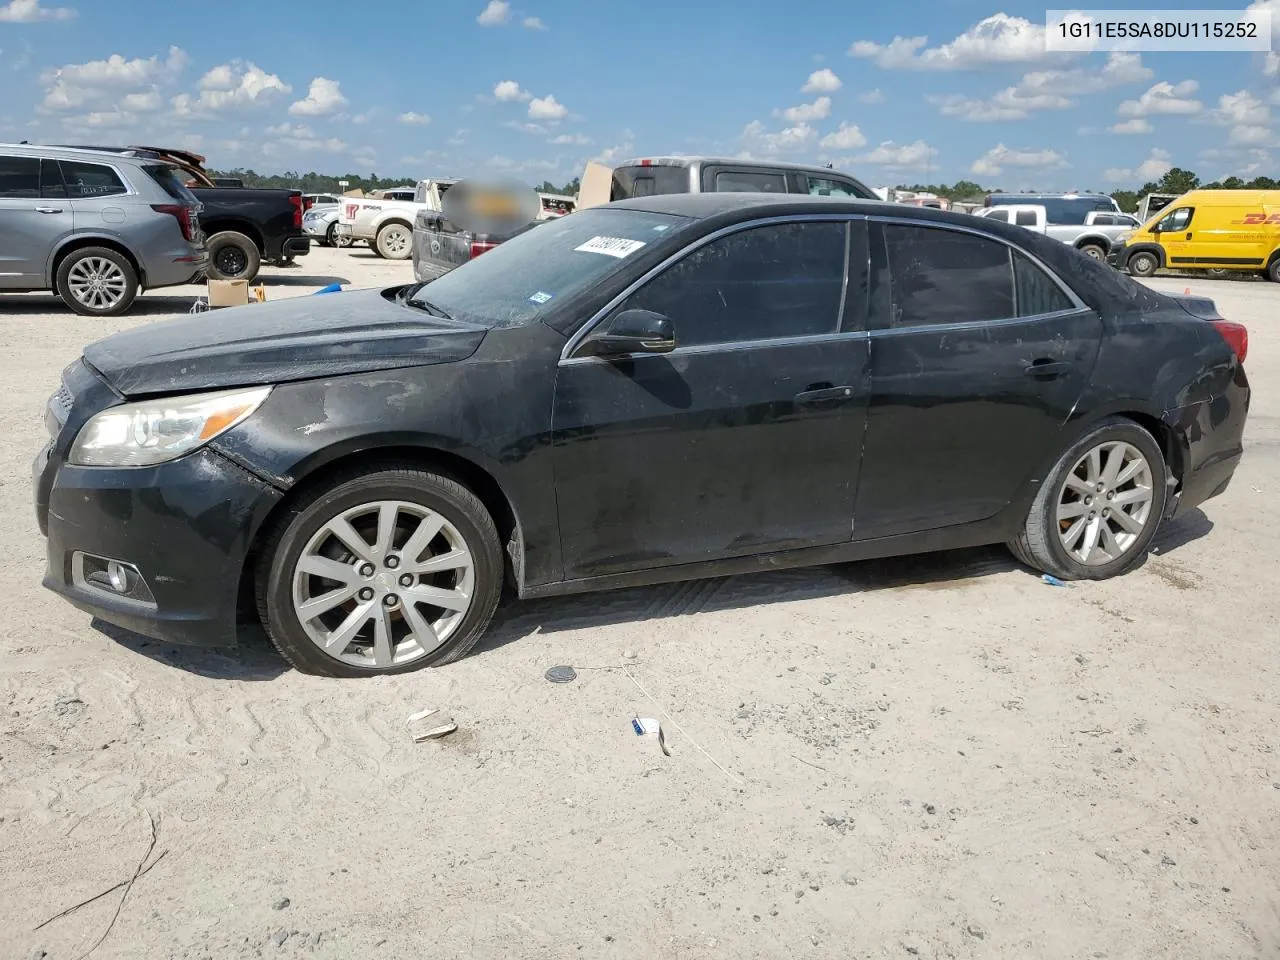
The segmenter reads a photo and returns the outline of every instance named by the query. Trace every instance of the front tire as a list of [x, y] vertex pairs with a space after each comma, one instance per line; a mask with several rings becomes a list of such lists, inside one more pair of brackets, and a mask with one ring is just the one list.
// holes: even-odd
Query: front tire
[[1155, 254], [1146, 251], [1133, 254], [1128, 261], [1128, 270], [1131, 275], [1144, 278], [1153, 276], [1159, 268], [1159, 261]]
[[1089, 243], [1076, 248], [1081, 252], [1092, 259], [1101, 261], [1106, 259], [1107, 251], [1101, 246], [1097, 244]]
[[72, 252], [61, 263], [57, 272], [57, 291], [67, 305], [75, 312], [83, 316], [105, 317], [123, 314], [130, 308], [136, 298], [139, 288], [137, 272], [127, 258], [115, 250], [104, 247], [87, 247]]
[[294, 506], [274, 527], [256, 571], [257, 606], [265, 629], [282, 656], [301, 672], [334, 677], [364, 677], [408, 672], [457, 660], [470, 651], [486, 630], [500, 597], [504, 571], [502, 553], [494, 522], [479, 499], [466, 487], [447, 476], [409, 467], [348, 474]]
[[1114, 416], [1098, 423], [1064, 453], [1039, 489], [1022, 532], [1008, 545], [1017, 558], [1028, 566], [1064, 580], [1100, 580], [1126, 573], [1142, 560], [1163, 516], [1167, 497], [1167, 467], [1158, 444], [1147, 431], [1129, 419]]
[[328, 225], [322, 244], [327, 247], [337, 247], [336, 228], [337, 224], [335, 222]]
[[387, 223], [378, 232], [375, 240], [374, 247], [379, 256], [389, 260], [402, 261], [410, 258], [412, 250], [412, 230], [405, 225], [400, 223]]
[[245, 280], [251, 282], [257, 277], [261, 264], [261, 253], [252, 239], [236, 231], [223, 231], [210, 237], [207, 242], [209, 258], [207, 273], [211, 279], [224, 280]]

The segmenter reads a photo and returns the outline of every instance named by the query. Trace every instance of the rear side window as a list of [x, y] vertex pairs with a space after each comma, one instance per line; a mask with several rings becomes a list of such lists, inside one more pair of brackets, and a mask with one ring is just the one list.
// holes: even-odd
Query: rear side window
[[996, 209], [986, 214], [986, 218], [1003, 222], [1008, 223], [1010, 214], [1008, 210]]
[[124, 194], [129, 191], [113, 169], [105, 165], [65, 160], [60, 163], [69, 198], [74, 199], [89, 199]]
[[1033, 227], [1037, 225], [1037, 217], [1034, 211], [1016, 211], [1016, 225], [1027, 227]]
[[887, 224], [883, 227], [890, 271], [891, 306], [890, 327], [898, 327], [979, 322], [1012, 318], [1015, 314], [1013, 273], [1009, 248], [1002, 243], [954, 230]]
[[170, 166], [156, 164], [144, 168], [149, 177], [159, 185], [171, 198], [186, 203], [193, 203], [197, 200], [181, 180], [176, 169]]
[[37, 199], [40, 195], [40, 162], [39, 158], [0, 156], [0, 198], [17, 199]]
[[611, 192], [611, 202], [636, 197], [689, 193], [690, 173], [686, 166], [655, 165], [643, 166], [621, 167], [614, 171]]
[[859, 191], [850, 183], [844, 181], [807, 176], [808, 191], [810, 195], [852, 197], [866, 199], [865, 195]]
[[714, 192], [754, 192], [787, 193], [785, 176], [781, 173], [773, 173], [762, 171], [717, 171], [714, 178]]
[[1036, 316], [1074, 309], [1075, 305], [1050, 276], [1022, 253], [1014, 251], [1013, 256], [1017, 313], [1019, 317]]
[[64, 199], [67, 195], [65, 186], [62, 181], [59, 165], [57, 160], [41, 159], [41, 197], [47, 199]]

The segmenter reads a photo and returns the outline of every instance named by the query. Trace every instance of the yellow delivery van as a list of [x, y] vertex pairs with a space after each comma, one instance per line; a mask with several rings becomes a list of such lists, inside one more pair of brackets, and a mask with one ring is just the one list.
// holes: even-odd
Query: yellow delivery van
[[1280, 191], [1250, 190], [1196, 190], [1180, 196], [1139, 228], [1118, 238], [1111, 248], [1108, 260], [1118, 268], [1138, 277], [1149, 277], [1161, 268], [1180, 270], [1204, 270], [1219, 274], [1229, 271], [1261, 272], [1274, 282], [1280, 282]]

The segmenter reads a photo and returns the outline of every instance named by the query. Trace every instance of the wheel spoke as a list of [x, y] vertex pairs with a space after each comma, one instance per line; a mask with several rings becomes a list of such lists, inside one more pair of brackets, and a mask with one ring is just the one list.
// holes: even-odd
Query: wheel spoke
[[420, 574], [434, 573], [464, 568], [471, 565], [471, 556], [466, 550], [454, 550], [447, 553], [432, 557], [427, 560], [406, 565], [409, 572]]
[[1102, 468], [1102, 455], [1101, 448], [1096, 447], [1090, 451], [1086, 460], [1086, 474], [1088, 482], [1092, 486], [1096, 486], [1100, 479]]
[[445, 589], [427, 585], [419, 585], [404, 592], [403, 597], [414, 603], [423, 603], [440, 608], [457, 611], [466, 610], [470, 604], [470, 598], [457, 590]]
[[327, 651], [336, 654], [341, 654], [351, 642], [362, 627], [374, 613], [374, 602], [359, 604], [336, 629], [329, 633], [324, 645]]
[[380, 560], [386, 557], [391, 550], [393, 544], [399, 507], [396, 503], [384, 502], [379, 506], [377, 533], [377, 539], [374, 548], [374, 555]]
[[353, 598], [355, 594], [355, 590], [353, 586], [348, 585], [309, 600], [297, 606], [298, 615], [304, 622], [314, 618]]
[[440, 639], [433, 626], [417, 609], [413, 602], [405, 604], [403, 609], [405, 617], [414, 638], [423, 652], [429, 652], [437, 648], [440, 644]]
[[1079, 553], [1082, 561], [1088, 563], [1098, 544], [1100, 536], [1101, 520], [1095, 517], [1087, 523], [1084, 540], [1080, 547]]
[[1119, 473], [1115, 479], [1113, 486], [1116, 487], [1122, 486], [1135, 478], [1144, 468], [1146, 463], [1140, 458], [1132, 461]]
[[1113, 511], [1112, 515], [1120, 526], [1124, 528], [1126, 532], [1136, 535], [1141, 534], [1145, 525], [1122, 509]]
[[1152, 491], [1148, 488], [1142, 487], [1138, 487], [1125, 491], [1116, 494], [1110, 504], [1116, 508], [1127, 505], [1145, 503], [1150, 501], [1152, 497]]
[[354, 585], [358, 579], [358, 574], [352, 565], [316, 555], [304, 556], [299, 562], [298, 570], [303, 573], [312, 574], [350, 586]]
[[1066, 478], [1066, 488], [1082, 495], [1092, 495], [1095, 491], [1095, 486], [1080, 478], [1074, 471]]
[[1057, 511], [1057, 517], [1059, 521], [1068, 520], [1084, 515], [1090, 508], [1081, 500], [1059, 504]]
[[392, 640], [392, 624], [390, 618], [390, 611], [384, 607], [380, 608], [373, 616], [374, 622], [373, 656], [375, 666], [381, 668], [392, 666], [394, 660]]
[[368, 562], [373, 561], [373, 552], [369, 544], [351, 525], [344, 517], [335, 517], [327, 526], [328, 530], [352, 553], [362, 560]]
[[[413, 572], [422, 572], [417, 562], [423, 552], [434, 538], [438, 535], [444, 524], [444, 518], [433, 512], [421, 518], [417, 527], [406, 542], [401, 552], [404, 565], [407, 569]], [[444, 566], [439, 569], [450, 569]]]
[[1100, 480], [1109, 488], [1113, 487], [1122, 468], [1127, 450], [1124, 444], [1117, 443], [1112, 445], [1107, 455], [1105, 466]]
[[1081, 517], [1074, 522], [1062, 536], [1062, 540], [1065, 547], [1070, 551], [1074, 551], [1089, 522], [1088, 517]]
[[1101, 539], [1101, 548], [1113, 560], [1119, 558], [1124, 552], [1114, 532], [1111, 528], [1110, 524], [1103, 522], [1101, 530], [1102, 534]]

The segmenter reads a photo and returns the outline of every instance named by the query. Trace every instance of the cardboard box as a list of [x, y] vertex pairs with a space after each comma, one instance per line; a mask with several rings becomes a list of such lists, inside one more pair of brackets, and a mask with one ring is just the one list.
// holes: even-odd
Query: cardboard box
[[613, 168], [594, 162], [589, 162], [580, 181], [576, 209], [581, 210], [610, 202], [613, 172]]
[[229, 307], [247, 305], [249, 300], [248, 280], [221, 280], [209, 279], [207, 298], [210, 307]]

